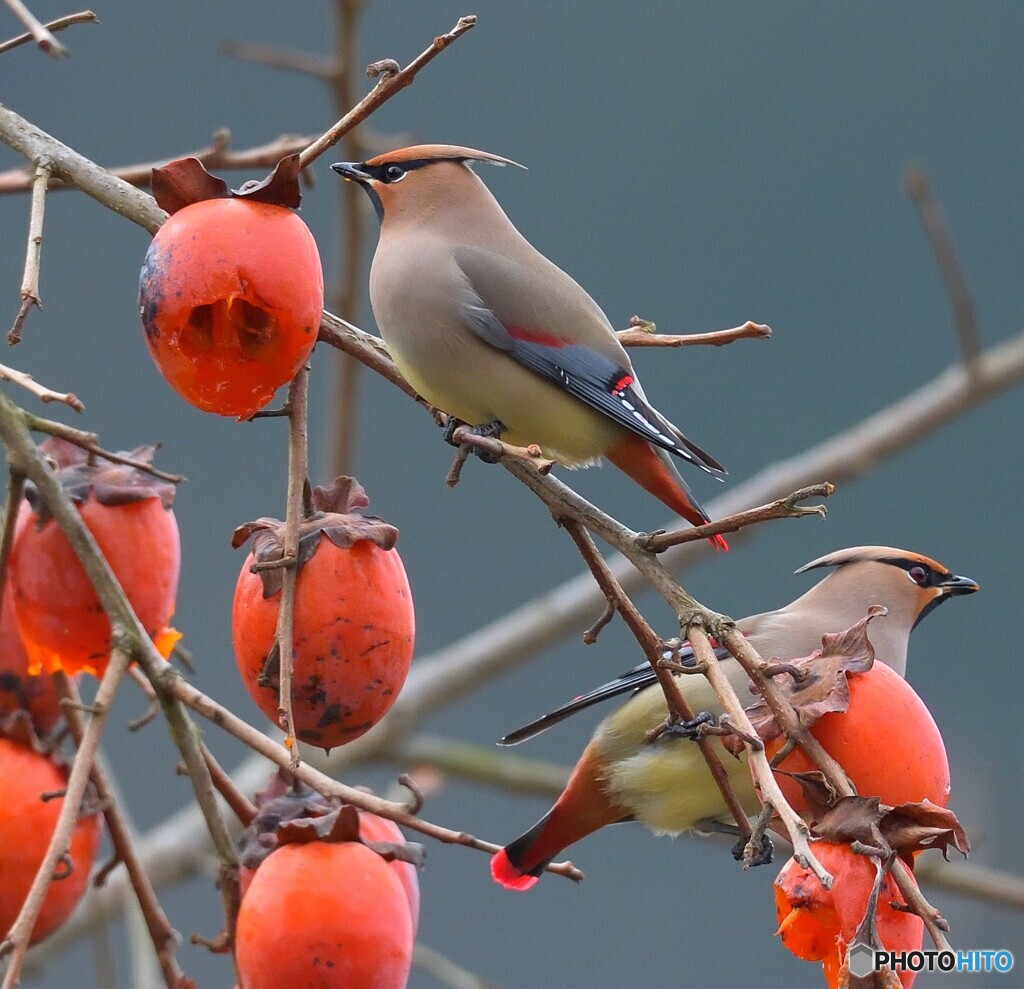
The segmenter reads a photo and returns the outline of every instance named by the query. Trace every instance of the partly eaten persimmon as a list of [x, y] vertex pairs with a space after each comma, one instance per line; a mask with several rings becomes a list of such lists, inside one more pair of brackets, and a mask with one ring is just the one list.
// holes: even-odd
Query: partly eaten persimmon
[[[159, 203], [173, 213], [157, 232], [146, 255], [140, 279], [140, 310], [150, 353], [162, 375], [182, 398], [204, 411], [246, 419], [268, 403], [280, 386], [291, 380], [308, 357], [316, 340], [323, 309], [323, 277], [317, 246], [309, 230], [295, 212], [280, 202], [297, 202], [297, 162], [292, 179], [295, 199], [268, 194], [273, 185], [230, 195], [225, 184], [209, 175], [195, 159], [185, 159], [159, 171], [190, 183], [185, 195], [166, 195], [167, 176], [155, 186]], [[206, 177], [196, 182], [196, 168]]]
[[[838, 988], [848, 948], [853, 944], [868, 908], [877, 874], [876, 859], [853, 852], [848, 844], [816, 842], [810, 847], [822, 866], [833, 876], [833, 887], [827, 891], [812, 872], [791, 858], [776, 878], [774, 890], [779, 927], [777, 933], [788, 950], [801, 959], [821, 962], [830, 989]], [[906, 911], [906, 902], [889, 873], [881, 877], [876, 908], [875, 925], [880, 942], [885, 949], [896, 952], [918, 950], [922, 947], [924, 926], [920, 916]], [[901, 970], [897, 973], [904, 989], [909, 989], [915, 978], [914, 972]]]

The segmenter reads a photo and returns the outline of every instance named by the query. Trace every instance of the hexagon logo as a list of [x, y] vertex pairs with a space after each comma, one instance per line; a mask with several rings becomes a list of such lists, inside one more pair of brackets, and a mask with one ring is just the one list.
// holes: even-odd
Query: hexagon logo
[[856, 943], [849, 949], [847, 960], [850, 973], [858, 978], [866, 977], [875, 971], [874, 960], [874, 951], [869, 945], [862, 943]]

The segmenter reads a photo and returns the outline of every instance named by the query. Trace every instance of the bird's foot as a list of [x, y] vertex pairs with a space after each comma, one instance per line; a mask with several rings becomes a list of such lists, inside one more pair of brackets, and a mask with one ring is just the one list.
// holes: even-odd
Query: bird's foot
[[717, 723], [715, 715], [707, 711], [696, 714], [692, 720], [674, 722], [666, 726], [663, 733], [674, 737], [692, 740], [696, 740], [704, 736], [705, 726], [713, 726]]
[[[464, 422], [450, 416], [444, 428], [444, 438], [447, 443], [457, 447], [461, 445], [454, 437], [457, 430], [464, 427], [471, 434], [487, 438], [497, 438], [507, 430], [506, 426], [498, 420], [470, 427]], [[499, 458], [480, 448], [473, 448], [476, 455], [486, 463], [497, 463]]]
[[734, 859], [745, 863], [744, 868], [770, 864], [774, 861], [774, 845], [769, 835], [761, 833], [751, 856], [747, 859], [747, 849], [750, 839], [744, 836], [740, 837], [732, 847], [731, 852]]

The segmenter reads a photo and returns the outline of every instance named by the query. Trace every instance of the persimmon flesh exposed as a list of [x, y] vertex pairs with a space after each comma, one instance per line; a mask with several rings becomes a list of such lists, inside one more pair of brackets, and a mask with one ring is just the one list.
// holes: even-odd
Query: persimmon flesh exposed
[[269, 203], [229, 197], [201, 200], [176, 211], [157, 232], [147, 253], [140, 280], [140, 306], [148, 348], [162, 375], [179, 395], [201, 410], [246, 419], [268, 403], [281, 385], [289, 381], [307, 359], [315, 343], [323, 308], [323, 278], [317, 246], [308, 228], [293, 210]]

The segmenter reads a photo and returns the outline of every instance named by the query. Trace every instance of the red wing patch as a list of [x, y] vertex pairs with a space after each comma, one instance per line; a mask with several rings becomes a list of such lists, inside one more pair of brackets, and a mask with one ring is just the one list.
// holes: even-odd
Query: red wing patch
[[526, 342], [559, 349], [574, 343], [574, 341], [560, 338], [540, 330], [517, 326], [508, 326], [507, 331], [512, 338]]

